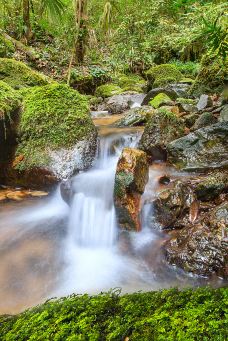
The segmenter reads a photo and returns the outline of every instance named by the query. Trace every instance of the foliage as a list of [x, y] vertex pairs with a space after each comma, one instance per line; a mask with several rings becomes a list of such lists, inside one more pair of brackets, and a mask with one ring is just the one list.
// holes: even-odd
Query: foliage
[[19, 164], [19, 168], [28, 167], [35, 165], [47, 165], [48, 159], [48, 150], [74, 146], [77, 142], [87, 138], [90, 134], [94, 132], [95, 128], [89, 114], [88, 102], [86, 97], [80, 94], [66, 85], [62, 85], [56, 84], [47, 85], [42, 87], [35, 87], [31, 89], [22, 91], [24, 97], [23, 102], [23, 111], [21, 117], [19, 128], [21, 137], [19, 146], [16, 153], [24, 156], [23, 162]]
[[163, 86], [170, 83], [180, 81], [183, 77], [181, 73], [177, 68], [175, 65], [167, 64], [160, 64], [162, 65], [154, 66], [147, 71], [146, 70], [145, 74], [150, 81], [153, 86], [156, 87]]
[[42, 74], [35, 71], [30, 68], [25, 64], [21, 62], [14, 60], [15, 59], [0, 58], [0, 79], [2, 80], [14, 88], [17, 89], [25, 87], [29, 87], [48, 84], [48, 83], [52, 81], [46, 77]]
[[115, 341], [127, 339], [131, 341], [137, 340], [150, 341], [174, 340], [178, 341], [195, 340], [208, 340], [219, 341], [227, 339], [227, 316], [228, 288], [215, 289], [201, 288], [194, 290], [190, 289], [181, 291], [175, 289], [165, 290], [158, 292], [138, 293], [120, 296], [117, 290], [107, 293], [103, 293], [97, 296], [81, 295], [75, 295], [55, 301], [51, 300], [42, 305], [15, 316], [4, 316], [0, 317], [1, 328], [0, 326], [2, 341], [25, 340], [87, 340], [100, 341], [104, 340]]

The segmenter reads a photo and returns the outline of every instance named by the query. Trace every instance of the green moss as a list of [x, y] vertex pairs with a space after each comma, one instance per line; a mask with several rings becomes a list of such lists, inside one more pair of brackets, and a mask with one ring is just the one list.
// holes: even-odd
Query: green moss
[[45, 85], [51, 82], [52, 81], [40, 73], [31, 69], [25, 64], [21, 62], [14, 60], [15, 59], [0, 58], [0, 80], [2, 80], [11, 86], [16, 89], [24, 88], [25, 87], [40, 86]]
[[176, 66], [171, 64], [162, 64], [153, 67], [147, 71], [145, 73], [147, 77], [151, 82], [154, 86], [163, 86], [168, 84], [171, 83], [180, 81], [183, 77], [182, 73], [178, 70]]
[[95, 94], [98, 98], [99, 97], [105, 98], [120, 94], [124, 92], [124, 90], [119, 87], [119, 86], [115, 84], [110, 83], [108, 84], [102, 85], [97, 88]]
[[81, 340], [102, 341], [106, 340], [113, 341], [127, 340], [136, 341], [161, 341], [165, 340], [186, 341], [200, 340], [209, 341], [218, 341], [227, 340], [227, 308], [228, 288], [213, 289], [209, 288], [199, 288], [194, 290], [190, 289], [180, 291], [173, 289], [152, 292], [128, 294], [121, 296], [117, 290], [95, 296], [83, 295], [75, 295], [57, 300], [49, 300], [44, 304], [26, 311], [16, 316], [1, 316], [0, 321], [0, 333], [3, 341], [21, 340]]
[[175, 60], [170, 63], [170, 64], [175, 66], [184, 76], [191, 79], [196, 77], [200, 69], [200, 63], [188, 61], [187, 62], [183, 62], [179, 60]]
[[21, 102], [21, 95], [11, 87], [9, 85], [2, 81], [0, 81], [0, 121], [2, 118], [3, 120], [5, 116], [10, 117], [10, 114], [16, 110], [19, 109]]
[[134, 177], [132, 173], [127, 173], [123, 171], [116, 173], [115, 185], [114, 190], [114, 195], [115, 197], [120, 199], [125, 195], [126, 191], [126, 190], [132, 183], [134, 179]]
[[54, 84], [38, 87], [27, 90], [23, 90], [24, 99], [23, 104], [23, 114], [22, 114], [19, 128], [21, 137], [21, 141], [16, 154], [23, 154], [25, 158], [21, 164], [20, 162], [20, 167], [27, 167], [36, 165], [43, 165], [48, 163], [48, 150], [74, 146], [77, 142], [82, 140], [95, 130], [91, 117], [89, 115], [88, 102], [86, 96], [81, 95], [76, 91], [66, 85]]
[[159, 94], [152, 99], [149, 103], [150, 105], [156, 109], [160, 107], [163, 104], [167, 104], [172, 103], [171, 99], [166, 94], [162, 93]]
[[187, 77], [188, 78], [183, 78], [178, 82], [182, 83], [193, 84], [194, 83], [194, 79]]
[[13, 44], [13, 43], [8, 40], [6, 40], [0, 33], [0, 58], [4, 57], [8, 57], [13, 56], [11, 55], [15, 52], [15, 48]]
[[134, 92], [141, 93], [145, 92], [147, 86], [147, 82], [140, 76], [135, 74], [131, 74], [127, 75], [123, 74], [118, 74], [117, 76], [113, 78], [113, 82], [116, 84], [125, 91], [129, 91]]
[[183, 98], [177, 98], [176, 101], [177, 103], [184, 104], [196, 105], [197, 104], [197, 100], [193, 99]]
[[197, 198], [203, 201], [210, 201], [214, 199], [227, 189], [228, 185], [228, 180], [227, 173], [217, 172], [215, 172], [207, 177], [197, 184], [196, 189]]
[[195, 81], [190, 90], [190, 93], [199, 94], [206, 93], [210, 94], [216, 92], [220, 93], [223, 89], [224, 85], [227, 80], [228, 63], [228, 59], [225, 60], [218, 56], [213, 54], [206, 54], [202, 59], [201, 63], [201, 67], [198, 75]]

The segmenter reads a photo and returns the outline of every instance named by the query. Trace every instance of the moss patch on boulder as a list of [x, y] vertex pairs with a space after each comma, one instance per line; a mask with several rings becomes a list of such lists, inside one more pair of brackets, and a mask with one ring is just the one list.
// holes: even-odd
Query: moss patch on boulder
[[153, 99], [149, 102], [150, 105], [156, 109], [163, 105], [172, 105], [173, 103], [169, 96], [165, 95], [167, 94], [161, 93], [159, 94]]
[[13, 44], [13, 43], [6, 39], [0, 34], [0, 58], [7, 57], [11, 57], [14, 52], [15, 52], [15, 48]]
[[147, 83], [145, 79], [144, 79], [140, 76], [136, 74], [131, 74], [127, 75], [123, 74], [120, 74], [113, 78], [113, 82], [117, 84], [119, 87], [123, 89], [123, 91], [128, 91], [140, 93], [144, 93], [145, 92], [147, 87]]
[[122, 94], [125, 91], [117, 85], [112, 83], [108, 83], [110, 84], [106, 84], [99, 86], [96, 90], [95, 95], [98, 97], [107, 98], [116, 95]]
[[22, 98], [19, 92], [15, 91], [13, 88], [4, 82], [2, 81], [0, 81], [0, 120], [4, 120], [4, 119], [7, 115], [10, 119], [10, 114], [20, 107], [21, 101]]
[[54, 84], [38, 87], [27, 90], [23, 90], [24, 99], [23, 104], [23, 115], [22, 113], [19, 129], [21, 137], [19, 146], [17, 150], [17, 155], [23, 154], [23, 160], [16, 166], [21, 169], [36, 166], [46, 166], [48, 163], [48, 149], [55, 150], [59, 148], [68, 148], [74, 146], [77, 142], [86, 138], [96, 130], [89, 114], [89, 110], [87, 98], [66, 85]]
[[15, 89], [19, 89], [27, 87], [40, 86], [46, 85], [52, 81], [49, 78], [38, 72], [33, 70], [23, 63], [15, 60], [13, 59], [4, 58], [0, 58], [0, 79], [11, 86]]
[[147, 71], [145, 73], [147, 77], [153, 86], [156, 87], [164, 86], [168, 84], [180, 81], [183, 77], [182, 73], [181, 73], [175, 65], [169, 64], [162, 64], [153, 67]]

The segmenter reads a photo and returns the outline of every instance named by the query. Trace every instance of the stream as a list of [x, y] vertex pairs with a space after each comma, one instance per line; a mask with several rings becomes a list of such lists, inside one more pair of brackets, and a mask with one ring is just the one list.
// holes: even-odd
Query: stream
[[167, 266], [163, 259], [161, 245], [167, 237], [157, 229], [151, 229], [150, 218], [153, 214], [151, 206], [147, 204], [155, 194], [159, 187], [158, 180], [159, 176], [168, 173], [175, 177], [175, 171], [167, 168], [165, 164], [155, 164], [150, 169], [150, 178], [142, 198], [143, 212], [141, 217], [143, 228], [140, 233], [119, 231], [117, 224], [113, 200], [114, 181], [117, 162], [123, 147], [136, 147], [142, 132], [141, 128], [116, 128], [112, 125], [119, 116], [95, 118], [94, 122], [98, 126], [100, 138], [100, 145], [97, 158], [91, 170], [79, 174], [72, 179], [72, 186], [74, 194], [71, 208], [62, 200], [59, 188], [47, 197], [38, 199], [27, 198], [23, 201], [2, 203], [0, 207], [0, 314], [16, 313], [42, 302], [49, 298], [63, 296], [74, 293], [96, 293], [114, 288], [121, 288], [123, 292], [130, 292], [142, 290], [153, 290], [175, 286], [182, 287], [208, 284], [206, 280], [184, 274], [182, 271]]

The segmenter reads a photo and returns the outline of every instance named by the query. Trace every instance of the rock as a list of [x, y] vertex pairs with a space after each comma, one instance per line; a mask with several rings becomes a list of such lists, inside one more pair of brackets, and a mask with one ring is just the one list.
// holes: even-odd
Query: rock
[[202, 201], [209, 201], [213, 200], [217, 197], [223, 192], [227, 191], [228, 189], [228, 173], [226, 172], [216, 172], [203, 179], [196, 185], [195, 192], [197, 196], [198, 199]]
[[184, 121], [185, 124], [187, 128], [191, 128], [195, 123], [199, 117], [199, 115], [195, 113], [191, 113], [193, 114], [189, 114], [182, 116], [181, 116]]
[[211, 113], [205, 112], [201, 114], [195, 122], [191, 130], [193, 131], [210, 125], [217, 123], [217, 118]]
[[180, 119], [174, 114], [161, 108], [160, 108], [149, 118], [147, 123], [143, 134], [139, 143], [139, 148], [147, 153], [151, 156], [153, 160], [166, 160], [166, 148], [167, 144], [179, 137], [184, 135], [184, 124], [181, 119]]
[[118, 162], [115, 180], [114, 193], [114, 201], [116, 209], [117, 217], [118, 222], [121, 227], [128, 230], [139, 231], [141, 230], [140, 217], [139, 219], [140, 211], [140, 198], [143, 193], [149, 178], [149, 167], [147, 162], [147, 158], [146, 154], [142, 151], [136, 149], [126, 148], [122, 152], [122, 153]]
[[133, 91], [137, 93], [143, 93], [146, 91], [147, 85], [147, 81], [140, 76], [141, 75], [133, 74], [127, 74], [129, 75], [123, 74], [117, 74], [117, 76], [115, 77], [113, 77], [113, 82], [114, 82], [125, 91], [129, 91], [131, 92]]
[[227, 104], [225, 105], [224, 106], [222, 110], [221, 109], [220, 115], [218, 120], [220, 121], [218, 122], [227, 122], [228, 120], [228, 104]]
[[181, 215], [189, 209], [191, 205], [196, 199], [192, 189], [187, 185], [179, 181], [176, 181], [172, 188], [165, 189], [160, 192], [157, 197], [153, 204], [154, 210], [154, 215], [155, 219], [161, 226], [161, 228], [172, 228], [174, 224]]
[[153, 114], [154, 110], [149, 106], [142, 106], [144, 107], [135, 108], [131, 109], [125, 113], [123, 117], [115, 123], [115, 126], [120, 127], [126, 127], [139, 126], [143, 125], [147, 122], [147, 118], [151, 115]]
[[106, 98], [121, 94], [125, 91], [117, 85], [116, 84], [108, 83], [110, 84], [105, 84], [98, 87], [97, 88], [95, 94], [98, 97]]
[[200, 111], [206, 108], [211, 107], [213, 106], [213, 102], [210, 96], [204, 94], [202, 95], [201, 95], [199, 100], [197, 104], [197, 109]]
[[[5, 169], [0, 171], [0, 182], [12, 185], [30, 186], [33, 188], [42, 188], [46, 186], [51, 186], [59, 180], [70, 176], [79, 170], [87, 168], [91, 165], [96, 154], [97, 144], [97, 131], [89, 114], [89, 108], [87, 98], [66, 85], [56, 83], [48, 85], [23, 90], [23, 110], [16, 128], [15, 134], [21, 136], [18, 140], [18, 146], [15, 142], [13, 150], [17, 152], [9, 156], [5, 163]], [[76, 157], [67, 161], [67, 155]]]
[[72, 185], [72, 181], [70, 180], [65, 181], [61, 182], [60, 187], [60, 191], [62, 199], [70, 206], [72, 199], [73, 194]]
[[144, 97], [144, 95], [140, 94], [133, 94], [128, 92], [122, 94], [113, 96], [106, 99], [105, 102], [98, 106], [98, 110], [100, 111], [107, 110], [112, 114], [119, 114], [130, 109], [132, 105], [132, 103], [137, 103], [141, 104]]
[[150, 101], [149, 104], [156, 109], [160, 107], [165, 105], [169, 106], [170, 104], [170, 106], [174, 105], [173, 101], [171, 101], [171, 99], [166, 95], [167, 94], [161, 93], [157, 95], [153, 98], [154, 99]]
[[227, 121], [222, 123], [217, 123], [204, 128], [199, 129], [192, 133], [191, 133], [172, 142], [167, 146], [168, 158], [169, 162], [176, 166], [176, 167], [180, 169], [189, 171], [194, 170], [200, 170], [202, 171], [210, 169], [222, 168], [228, 166], [228, 145], [227, 141], [228, 131], [228, 125]]
[[30, 87], [37, 86], [41, 86], [46, 85], [54, 81], [51, 80], [51, 79], [38, 72], [33, 70], [23, 63], [15, 60], [14, 59], [0, 58], [0, 79], [15, 89]]
[[183, 112], [186, 113], [196, 113], [198, 110], [196, 106], [196, 101], [192, 99], [184, 98], [178, 98], [176, 101], [177, 104], [181, 113]]
[[175, 232], [174, 236], [169, 241], [165, 243], [164, 248], [165, 257], [170, 264], [178, 266], [188, 272], [202, 276], [211, 276], [214, 274], [228, 279], [228, 237], [227, 233], [228, 219], [228, 203], [223, 203], [212, 210], [211, 214], [200, 223], [193, 225], [189, 225], [179, 231]]
[[175, 91], [169, 88], [163, 88], [159, 87], [161, 88], [155, 88], [149, 91], [142, 102], [142, 105], [148, 105], [150, 101], [154, 99], [158, 94], [163, 93], [167, 95], [167, 96], [173, 100], [174, 100], [178, 97]]
[[145, 74], [151, 83], [154, 87], [164, 86], [170, 83], [174, 83], [180, 81], [183, 77], [183, 76], [176, 66], [171, 64], [159, 64], [161, 65], [154, 66], [147, 71], [146, 70]]

